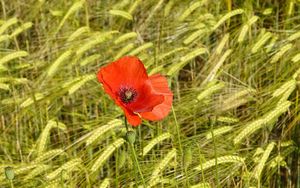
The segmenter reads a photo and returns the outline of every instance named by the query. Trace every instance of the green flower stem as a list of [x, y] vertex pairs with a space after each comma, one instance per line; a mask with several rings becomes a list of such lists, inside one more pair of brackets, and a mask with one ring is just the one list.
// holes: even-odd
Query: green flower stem
[[127, 132], [129, 131], [129, 130], [126, 117], [124, 115], [124, 122]]
[[[142, 180], [143, 186], [146, 187], [146, 186], [143, 174], [142, 173], [139, 163], [135, 149], [135, 148], [132, 142], [129, 141], [129, 139], [126, 141], [128, 141], [132, 156], [132, 160], [133, 158], [135, 168], [137, 169], [140, 176]], [[129, 130], [126, 118], [125, 116], [124, 122], [126, 127], [127, 133], [129, 133]], [[136, 178], [136, 182], [137, 180], [139, 178]]]
[[14, 188], [13, 181], [12, 180], [8, 180], [10, 181], [10, 187], [13, 188]]

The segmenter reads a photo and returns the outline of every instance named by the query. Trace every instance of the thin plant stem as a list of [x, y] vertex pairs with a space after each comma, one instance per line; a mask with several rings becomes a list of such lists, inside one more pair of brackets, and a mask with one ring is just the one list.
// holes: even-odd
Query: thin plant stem
[[217, 151], [215, 139], [213, 129], [215, 123], [215, 119], [211, 120], [213, 119], [209, 118], [209, 122], [210, 124], [212, 137], [214, 150], [215, 164], [215, 168], [216, 166], [215, 170], [216, 174], [215, 172], [217, 182], [217, 186], [218, 188], [220, 187], [219, 182], [218, 166], [217, 155]]
[[[146, 187], [146, 186], [145, 182], [144, 177], [141, 170], [137, 156], [133, 143], [129, 142], [128, 141], [130, 149], [132, 154], [132, 158], [133, 158], [135, 166], [137, 169], [140, 176], [142, 180], [143, 186]], [[127, 132], [129, 132], [129, 130], [126, 118], [125, 116], [124, 121], [124, 122]], [[136, 182], [137, 180], [139, 178], [136, 178]]]
[[14, 181], [10, 180], [10, 187], [13, 188], [14, 188], [13, 182]]
[[138, 160], [135, 149], [133, 145], [134, 144], [129, 143], [132, 155], [133, 156], [135, 165], [138, 170], [139, 173], [143, 183], [144, 187], [146, 187], [146, 186], [143, 174], [142, 173]]
[[126, 117], [124, 115], [124, 122], [126, 129], [127, 133], [129, 130]]
[[[180, 135], [180, 129], [177, 119], [176, 114], [172, 105], [172, 111], [175, 123], [177, 135], [177, 139], [179, 144], [180, 153], [182, 157], [183, 156], [183, 152], [181, 140]], [[187, 173], [187, 172], [185, 169], [184, 171], [185, 167], [183, 165], [185, 164], [181, 163], [182, 169], [183, 169], [182, 174], [183, 172], [188, 178]], [[188, 183], [188, 180], [187, 181]]]
[[186, 178], [185, 183], [187, 187], [190, 187], [188, 174], [187, 169], [187, 167], [184, 167], [184, 170]]
[[179, 141], [179, 147], [181, 155], [183, 154], [182, 143], [181, 144], [180, 132], [179, 123], [178, 125], [177, 119], [173, 106], [172, 107], [172, 111], [174, 118], [176, 128], [178, 143]]
[[202, 151], [201, 151], [200, 147], [201, 148], [200, 144], [197, 143], [199, 152], [199, 157], [201, 169], [202, 182], [204, 183], [205, 182], [205, 178], [204, 174], [203, 165], [202, 166], [203, 162], [201, 156]]

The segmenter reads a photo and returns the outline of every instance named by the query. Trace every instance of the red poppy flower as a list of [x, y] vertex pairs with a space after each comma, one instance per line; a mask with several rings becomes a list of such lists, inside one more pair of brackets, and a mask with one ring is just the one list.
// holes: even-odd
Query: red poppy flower
[[172, 105], [173, 95], [168, 86], [167, 79], [159, 74], [156, 74], [148, 77], [145, 67], [137, 57], [123, 57], [116, 61], [111, 63], [108, 65], [101, 68], [100, 69], [97, 75], [98, 80], [103, 85], [105, 92], [109, 94], [112, 99], [122, 108], [129, 123], [134, 126], [141, 124], [141, 118], [149, 120], [160, 120], [167, 116]]

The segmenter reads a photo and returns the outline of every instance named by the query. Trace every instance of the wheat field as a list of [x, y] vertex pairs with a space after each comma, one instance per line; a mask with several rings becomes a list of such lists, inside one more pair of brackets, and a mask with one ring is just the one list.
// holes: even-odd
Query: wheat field
[[[300, 160], [299, 156], [300, 134], [299, 122], [300, 118], [299, 90], [300, 72], [300, 0], [247, 0], [243, 1], [223, 0], [89, 0], [10, 0], [0, 0], [0, 187], [72, 187], [105, 188], [112, 187], [219, 188], [223, 187], [244, 188], [300, 188]], [[156, 122], [146, 121], [136, 128], [129, 127], [135, 138], [133, 146], [129, 143], [122, 110], [109, 98], [95, 76], [99, 68], [126, 55], [136, 56], [141, 59], [150, 75], [160, 73], [166, 76], [174, 97], [172, 110], [164, 120]]]

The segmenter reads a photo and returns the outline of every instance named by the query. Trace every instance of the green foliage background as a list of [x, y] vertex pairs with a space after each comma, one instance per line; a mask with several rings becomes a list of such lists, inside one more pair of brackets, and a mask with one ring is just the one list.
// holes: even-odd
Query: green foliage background
[[125, 55], [136, 55], [143, 61], [150, 74], [161, 73], [168, 76], [169, 83], [174, 95], [173, 110], [167, 118], [159, 122], [145, 122], [135, 130], [137, 137], [135, 145], [141, 170], [147, 187], [300, 187], [299, 146], [299, 127], [300, 23], [300, 0], [251, 0], [239, 1], [225, 0], [221, 1], [205, 0], [190, 1], [172, 0], [123, 0], [99, 1], [95, 0], [67, 1], [1, 0], [0, 19], [0, 187], [135, 187], [143, 185], [124, 137], [125, 131], [122, 112], [103, 91], [95, 76], [100, 67]]

